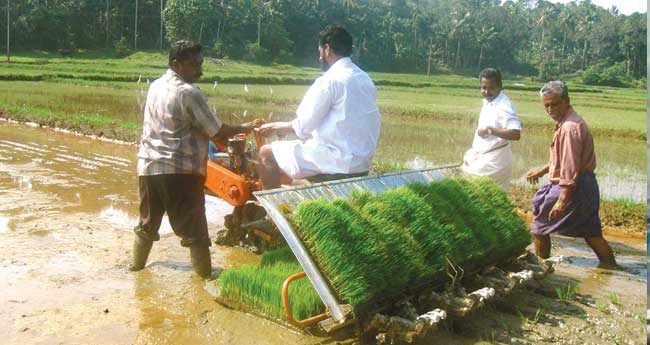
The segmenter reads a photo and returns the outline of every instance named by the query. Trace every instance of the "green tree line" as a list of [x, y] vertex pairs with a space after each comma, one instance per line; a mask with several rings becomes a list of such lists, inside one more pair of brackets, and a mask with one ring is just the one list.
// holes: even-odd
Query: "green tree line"
[[[317, 34], [325, 25], [334, 23], [344, 25], [355, 38], [354, 57], [363, 68], [374, 71], [428, 73], [438, 70], [449, 70], [460, 73], [474, 73], [486, 66], [496, 66], [509, 73], [539, 77], [544, 79], [579, 73], [585, 83], [616, 85], [632, 80], [644, 78], [646, 73], [646, 13], [620, 14], [616, 8], [605, 9], [585, 0], [562, 4], [538, 0], [347, 0], [23, 0], [5, 0], [4, 9], [9, 15], [12, 50], [40, 50], [70, 52], [79, 49], [116, 48], [119, 53], [140, 49], [167, 49], [169, 43], [181, 38], [202, 42], [212, 56], [245, 59], [259, 63], [290, 63], [300, 65], [315, 65], [317, 57]], [[6, 31], [7, 17], [3, 14], [0, 25]]]

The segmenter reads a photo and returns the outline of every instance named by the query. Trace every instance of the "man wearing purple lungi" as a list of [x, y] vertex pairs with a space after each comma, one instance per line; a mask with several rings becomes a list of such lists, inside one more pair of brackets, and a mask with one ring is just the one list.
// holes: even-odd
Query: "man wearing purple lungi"
[[596, 254], [602, 266], [617, 266], [612, 250], [602, 235], [602, 227], [599, 215], [599, 189], [594, 172], [596, 165], [593, 138], [583, 118], [576, 113], [571, 106], [567, 88], [563, 81], [552, 81], [545, 84], [539, 92], [547, 114], [556, 122], [555, 130], [550, 149], [550, 159], [548, 164], [538, 169], [531, 169], [525, 176], [530, 183], [537, 183], [539, 178], [548, 173], [550, 182], [538, 190], [532, 201], [533, 220], [531, 227], [535, 240], [536, 255], [547, 259], [550, 255], [551, 243], [549, 234], [554, 233], [572, 237], [583, 237]]

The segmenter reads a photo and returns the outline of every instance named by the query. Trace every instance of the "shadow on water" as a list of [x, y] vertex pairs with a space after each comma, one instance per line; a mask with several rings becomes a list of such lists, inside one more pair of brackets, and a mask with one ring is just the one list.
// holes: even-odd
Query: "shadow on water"
[[192, 271], [191, 265], [187, 263], [189, 262], [171, 261], [156, 261], [148, 263], [146, 267], [161, 267], [174, 270], [183, 271]]

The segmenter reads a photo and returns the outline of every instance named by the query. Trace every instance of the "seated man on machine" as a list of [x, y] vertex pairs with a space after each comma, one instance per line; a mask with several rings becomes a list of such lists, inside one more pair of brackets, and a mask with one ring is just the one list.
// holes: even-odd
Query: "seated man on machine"
[[306, 93], [296, 112], [297, 117], [293, 121], [268, 123], [258, 128], [262, 136], [295, 134], [300, 139], [311, 137], [306, 140], [280, 140], [261, 147], [258, 170], [264, 189], [280, 188], [281, 172], [293, 179], [308, 179], [313, 183], [367, 175], [370, 167], [370, 163], [375, 151], [380, 130], [381, 116], [376, 103], [376, 87], [368, 75], [352, 62], [349, 56], [352, 51], [352, 36], [341, 26], [328, 26], [319, 34], [319, 58], [324, 74], [316, 80]]

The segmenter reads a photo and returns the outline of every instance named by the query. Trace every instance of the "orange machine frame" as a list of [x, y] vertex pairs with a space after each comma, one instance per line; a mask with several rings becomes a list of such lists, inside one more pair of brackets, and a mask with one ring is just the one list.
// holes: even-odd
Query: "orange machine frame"
[[[203, 186], [217, 196], [230, 204], [234, 206], [243, 206], [248, 200], [254, 200], [252, 193], [255, 191], [262, 190], [262, 184], [260, 179], [255, 179], [245, 174], [238, 174], [219, 164], [208, 160], [206, 171], [206, 180]], [[265, 142], [256, 127], [253, 131], [258, 151]], [[225, 151], [225, 148], [220, 143], [214, 142], [221, 151]], [[255, 120], [256, 125], [264, 124], [264, 120], [259, 119]], [[237, 136], [244, 136], [242, 133]]]

